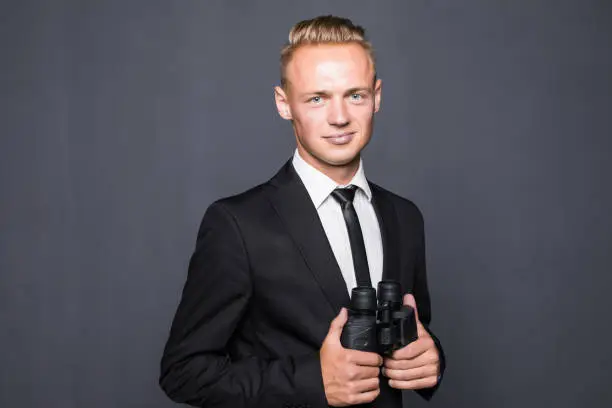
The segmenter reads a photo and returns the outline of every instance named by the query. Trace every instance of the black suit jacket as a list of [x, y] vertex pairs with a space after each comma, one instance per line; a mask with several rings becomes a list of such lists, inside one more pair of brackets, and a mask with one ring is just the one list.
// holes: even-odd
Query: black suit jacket
[[[204, 407], [260, 407], [264, 408], [305, 407], [319, 408], [327, 406], [320, 368], [319, 351], [332, 319], [349, 303], [349, 294], [315, 208], [290, 160], [271, 180], [244, 193], [215, 202], [208, 209], [203, 218], [180, 302], [162, 358], [160, 384], [169, 397], [176, 401]], [[423, 218], [413, 203], [370, 183], [383, 239], [383, 278], [399, 280], [404, 292], [414, 293], [421, 320], [427, 328], [430, 321], [430, 303], [426, 278]], [[376, 407], [401, 408], [401, 392], [390, 388], [383, 379], [380, 395], [375, 402]], [[433, 393], [431, 389], [420, 391], [426, 399]]]

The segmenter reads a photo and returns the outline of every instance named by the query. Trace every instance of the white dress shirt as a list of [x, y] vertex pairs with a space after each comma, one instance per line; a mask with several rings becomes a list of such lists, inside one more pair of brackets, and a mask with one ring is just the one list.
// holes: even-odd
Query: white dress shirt
[[363, 165], [361, 161], [357, 172], [348, 185], [340, 185], [327, 176], [304, 161], [296, 149], [293, 158], [292, 163], [298, 175], [304, 184], [317, 211], [324, 230], [347, 286], [349, 294], [356, 285], [356, 280], [348, 231], [342, 213], [341, 206], [331, 195], [332, 191], [338, 187], [345, 187], [352, 184], [358, 187], [353, 203], [362, 230], [372, 285], [376, 288], [378, 283], [382, 279], [383, 255], [382, 240], [378, 220], [373, 206], [371, 202], [372, 194], [363, 169]]

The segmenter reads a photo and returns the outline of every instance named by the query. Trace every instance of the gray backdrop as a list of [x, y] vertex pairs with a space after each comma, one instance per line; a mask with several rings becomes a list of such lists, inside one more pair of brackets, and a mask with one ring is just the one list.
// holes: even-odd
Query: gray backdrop
[[[211, 201], [243, 190], [270, 177], [292, 153], [294, 143], [290, 126], [275, 115], [272, 87], [278, 82], [278, 52], [293, 22], [327, 12], [348, 16], [367, 28], [377, 50], [384, 100], [372, 143], [365, 152], [368, 177], [417, 202], [426, 217], [430, 285], [433, 299], [433, 326], [448, 352], [448, 369], [444, 383], [430, 407], [612, 407], [609, 373], [612, 368], [611, 333], [612, 194], [611, 190], [612, 10], [610, 1], [334, 1], [138, 1], [55, 1], [3, 1], [0, 14], [1, 75], [0, 214], [0, 407], [7, 408], [54, 407], [62, 408], [173, 407], [157, 386], [159, 360], [186, 273], [200, 218]], [[425, 406], [413, 393], [406, 406]]]

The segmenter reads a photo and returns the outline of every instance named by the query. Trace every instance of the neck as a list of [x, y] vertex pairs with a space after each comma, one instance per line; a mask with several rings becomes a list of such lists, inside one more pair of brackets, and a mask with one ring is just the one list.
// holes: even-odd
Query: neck
[[360, 161], [360, 155], [358, 155], [348, 163], [340, 165], [331, 165], [320, 161], [298, 148], [298, 153], [302, 159], [338, 184], [341, 185], [346, 185], [351, 181], [359, 169]]

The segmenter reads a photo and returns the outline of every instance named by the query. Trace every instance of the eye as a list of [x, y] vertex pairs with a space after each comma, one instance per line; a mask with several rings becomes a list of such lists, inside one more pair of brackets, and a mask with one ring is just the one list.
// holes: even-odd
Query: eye
[[350, 95], [352, 101], [359, 102], [363, 100], [363, 95], [358, 93], [354, 93]]
[[309, 99], [308, 102], [315, 104], [319, 104], [323, 101], [322, 97], [317, 95]]

